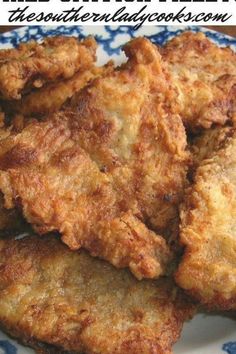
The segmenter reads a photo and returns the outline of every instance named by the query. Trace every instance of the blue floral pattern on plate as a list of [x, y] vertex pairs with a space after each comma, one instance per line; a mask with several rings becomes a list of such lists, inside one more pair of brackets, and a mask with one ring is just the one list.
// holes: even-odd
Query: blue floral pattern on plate
[[4, 354], [17, 354], [17, 348], [13, 344], [6, 340], [0, 340], [0, 352], [1, 354], [1, 349], [3, 349], [4, 350]]
[[[100, 53], [97, 55], [103, 57], [103, 62], [106, 62], [111, 56], [113, 59], [121, 57], [121, 47], [130, 39], [139, 36], [145, 36], [158, 45], [162, 45], [168, 40], [184, 31], [189, 30], [196, 32], [201, 31], [205, 33], [211, 40], [222, 46], [230, 46], [231, 48], [236, 50], [236, 39], [223, 34], [208, 30], [201, 27], [191, 26], [182, 26], [178, 27], [168, 26], [144, 26], [137, 30], [130, 26], [59, 26], [55, 27], [43, 26], [31, 26], [29, 27], [23, 27], [4, 34], [0, 34], [0, 42], [1, 48], [13, 47], [17, 45], [21, 42], [25, 42], [33, 39], [38, 40], [48, 36], [62, 35], [73, 36], [83, 38], [90, 34], [95, 36], [96, 39], [99, 44]], [[5, 340], [0, 340], [0, 354], [14, 354], [29, 353], [28, 348], [22, 351], [20, 346], [14, 344], [11, 341]], [[220, 348], [217, 349], [218, 353], [223, 351], [229, 354], [236, 354], [236, 341], [231, 341], [226, 343]], [[193, 351], [194, 354], [197, 353], [211, 354], [214, 352], [210, 349], [202, 352], [200, 348], [200, 351]], [[192, 349], [183, 352], [192, 354]]]
[[38, 26], [32, 26], [28, 27], [24, 27], [1, 35], [0, 40], [1, 45], [8, 45], [15, 46], [21, 42], [25, 42], [31, 39], [39, 40], [47, 36], [54, 36], [60, 34], [71, 36], [79, 36], [83, 38], [89, 33], [93, 32], [98, 42], [109, 55], [120, 53], [120, 49], [123, 43], [120, 40], [118, 45], [115, 44], [117, 37], [124, 36], [125, 42], [129, 39], [140, 35], [144, 35], [154, 42], [160, 45], [164, 44], [166, 41], [184, 31], [189, 30], [197, 32], [201, 31], [205, 32], [208, 37], [217, 43], [223, 46], [231, 46], [236, 47], [236, 39], [217, 32], [211, 31], [200, 27], [192, 26], [181, 27], [159, 26], [152, 26], [150, 32], [150, 27], [145, 26], [137, 30], [130, 26], [89, 26], [85, 27], [81, 26], [60, 26], [56, 27]]
[[222, 348], [223, 350], [224, 351], [229, 354], [236, 354], [236, 342], [227, 342], [229, 343], [225, 343]]

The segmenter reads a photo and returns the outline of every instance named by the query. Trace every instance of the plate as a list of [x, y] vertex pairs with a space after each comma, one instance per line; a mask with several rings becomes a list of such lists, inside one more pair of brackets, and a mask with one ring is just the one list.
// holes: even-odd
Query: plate
[[[160, 45], [164, 44], [168, 40], [185, 30], [198, 31], [204, 32], [208, 37], [219, 45], [224, 46], [229, 46], [236, 51], [236, 39], [201, 27], [187, 26], [176, 27], [172, 26], [145, 26], [135, 31], [132, 27], [128, 26], [60, 26], [56, 27], [46, 26], [33, 26], [29, 27], [25, 27], [0, 35], [0, 48], [8, 48], [14, 46], [21, 42], [25, 42], [31, 39], [40, 40], [47, 36], [63, 35], [81, 37], [85, 37], [89, 35], [94, 35], [99, 44], [98, 53], [98, 64], [102, 65], [112, 58], [119, 65], [124, 59], [121, 49], [122, 45], [134, 37], [139, 36], [146, 36], [152, 41]], [[174, 346], [174, 354], [236, 354], [236, 317], [223, 315], [211, 314], [198, 314], [193, 320], [185, 324], [180, 341]], [[0, 354], [34, 354], [32, 350], [20, 345], [0, 332]]]

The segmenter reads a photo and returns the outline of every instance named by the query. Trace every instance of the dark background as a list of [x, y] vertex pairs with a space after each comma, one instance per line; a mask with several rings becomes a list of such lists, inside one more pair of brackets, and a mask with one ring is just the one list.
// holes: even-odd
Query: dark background
[[[214, 30], [225, 33], [226, 34], [230, 35], [236, 38], [236, 26], [205, 26], [207, 27]], [[20, 27], [18, 26], [0, 26], [0, 33], [1, 33], [5, 32], [10, 31], [15, 28]]]

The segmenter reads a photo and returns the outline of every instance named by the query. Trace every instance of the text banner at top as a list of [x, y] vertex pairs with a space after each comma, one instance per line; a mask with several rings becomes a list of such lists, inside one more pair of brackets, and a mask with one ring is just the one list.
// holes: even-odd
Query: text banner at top
[[35, 25], [39, 24], [50, 25], [62, 24], [67, 25], [131, 25], [138, 28], [142, 25], [228, 25], [236, 25], [236, 0], [1, 0], [0, 25]]

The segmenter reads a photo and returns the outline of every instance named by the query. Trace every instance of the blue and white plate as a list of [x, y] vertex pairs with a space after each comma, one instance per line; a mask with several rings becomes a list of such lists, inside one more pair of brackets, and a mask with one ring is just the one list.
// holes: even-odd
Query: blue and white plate
[[[125, 60], [121, 50], [122, 45], [134, 37], [139, 36], [146, 36], [154, 42], [161, 45], [184, 30], [203, 31], [213, 41], [222, 46], [229, 46], [236, 51], [236, 39], [222, 34], [199, 27], [179, 27], [157, 26], [145, 26], [135, 31], [132, 27], [126, 26], [72, 26], [68, 27], [64, 26], [53, 27], [45, 26], [33, 26], [29, 27], [25, 27], [0, 35], [0, 48], [8, 48], [31, 39], [39, 40], [47, 36], [63, 35], [85, 37], [89, 35], [94, 35], [99, 44], [98, 55], [98, 63], [103, 64], [112, 58], [118, 64]], [[174, 354], [236, 354], [236, 320], [222, 315], [206, 314], [199, 314], [190, 322], [185, 324], [181, 339], [175, 347]], [[0, 332], [0, 354], [33, 354], [32, 350], [18, 344], [4, 334]]]

